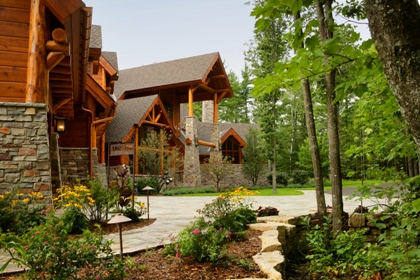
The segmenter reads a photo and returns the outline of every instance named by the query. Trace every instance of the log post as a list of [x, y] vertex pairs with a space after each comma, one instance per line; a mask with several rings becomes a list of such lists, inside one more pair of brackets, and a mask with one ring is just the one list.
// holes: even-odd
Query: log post
[[46, 67], [46, 55], [45, 32], [46, 28], [45, 9], [45, 5], [39, 0], [31, 0], [30, 20], [29, 29], [29, 40], [27, 72], [26, 97], [26, 102], [46, 103], [48, 84], [48, 75]]
[[193, 92], [191, 88], [189, 88], [188, 97], [188, 116], [192, 116], [194, 115], [193, 108]]
[[214, 95], [213, 110], [214, 110], [213, 113], [213, 123], [218, 123], [218, 108], [217, 97], [218, 97], [216, 92]]

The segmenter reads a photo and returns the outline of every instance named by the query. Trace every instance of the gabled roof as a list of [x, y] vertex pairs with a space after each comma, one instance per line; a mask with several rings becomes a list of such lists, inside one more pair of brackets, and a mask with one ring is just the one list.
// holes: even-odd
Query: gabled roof
[[101, 53], [103, 57], [115, 70], [118, 74], [118, 63], [117, 54], [116, 52], [102, 51], [102, 53]]
[[102, 30], [100, 25], [92, 25], [91, 29], [90, 48], [101, 49], [102, 49]]
[[141, 118], [142, 118], [153, 103], [158, 97], [157, 95], [153, 95], [142, 98], [138, 98], [127, 100], [123, 100], [118, 102], [118, 107], [116, 116], [111, 123], [107, 129], [107, 133], [106, 142], [121, 142], [124, 138], [130, 131], [134, 124], [137, 124]]
[[213, 100], [215, 93], [225, 93], [224, 97], [232, 97], [233, 94], [220, 56], [218, 52], [153, 64], [122, 70], [119, 71], [120, 81], [115, 88], [115, 93], [118, 99], [125, 99], [145, 96], [157, 94], [164, 90], [171, 90], [179, 96], [181, 104], [187, 102], [188, 98], [188, 88], [195, 86], [201, 85], [201, 88], [197, 88], [194, 94], [194, 101]]
[[112, 105], [114, 105], [115, 101], [112, 96], [107, 93], [92, 77], [88, 74], [86, 82], [86, 88], [88, 91], [102, 107], [106, 109], [107, 108]]

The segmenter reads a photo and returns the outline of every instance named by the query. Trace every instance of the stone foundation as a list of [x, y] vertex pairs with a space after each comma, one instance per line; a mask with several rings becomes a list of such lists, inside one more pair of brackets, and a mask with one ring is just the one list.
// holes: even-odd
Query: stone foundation
[[62, 184], [67, 184], [74, 185], [78, 181], [85, 182], [88, 178], [88, 176], [93, 179], [98, 179], [102, 181], [106, 181], [106, 170], [105, 166], [101, 166], [104, 164], [98, 164], [97, 149], [95, 148], [92, 149], [92, 160], [93, 174], [89, 174], [89, 148], [73, 148], [59, 147], [60, 155], [60, 162], [61, 168]]
[[35, 191], [41, 192], [45, 198], [45, 202], [50, 202], [52, 197], [51, 182], [50, 150], [48, 136], [48, 118], [47, 116], [48, 108], [46, 104], [33, 103], [22, 103], [0, 102], [0, 192], [6, 192], [17, 186], [24, 193], [29, 193]]
[[[221, 187], [236, 186], [234, 187], [243, 186], [248, 186], [252, 185], [252, 184], [251, 180], [246, 179], [243, 174], [242, 171], [242, 165], [240, 164], [233, 164], [234, 168], [234, 170], [231, 175], [228, 176], [221, 181], [220, 185]], [[215, 182], [210, 178], [210, 176], [203, 174], [202, 177], [202, 185], [209, 186], [214, 186]], [[258, 179], [257, 185], [262, 186], [269, 186], [269, 184], [266, 178], [266, 174], [262, 174], [264, 175], [261, 175], [259, 181]]]

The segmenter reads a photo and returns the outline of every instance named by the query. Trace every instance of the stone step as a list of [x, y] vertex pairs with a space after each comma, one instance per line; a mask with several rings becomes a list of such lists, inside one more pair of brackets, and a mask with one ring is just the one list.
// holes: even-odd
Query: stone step
[[254, 262], [258, 265], [261, 270], [262, 271], [268, 275], [269, 279], [276, 280], [281, 280], [283, 279], [282, 275], [285, 275], [285, 260], [283, 255], [278, 251], [273, 251], [275, 252], [262, 252], [254, 256], [253, 257]]
[[296, 225], [297, 224], [299, 219], [298, 218], [293, 216], [288, 216], [282, 215], [280, 216], [271, 216], [261, 217], [257, 217], [257, 223], [261, 223], [274, 222], [288, 224], [292, 225]]

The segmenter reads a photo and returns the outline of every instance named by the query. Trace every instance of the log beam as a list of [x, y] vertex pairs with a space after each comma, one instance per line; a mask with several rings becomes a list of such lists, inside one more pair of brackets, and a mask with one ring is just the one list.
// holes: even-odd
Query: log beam
[[69, 48], [69, 44], [68, 43], [64, 43], [60, 44], [54, 41], [50, 40], [51, 41], [47, 41], [46, 46], [47, 50], [50, 51], [57, 52], [61, 52], [65, 54], [67, 56], [71, 55], [70, 54]]
[[215, 149], [216, 145], [216, 144], [209, 142], [201, 140], [198, 140], [198, 144], [203, 146], [214, 147]]
[[61, 107], [68, 102], [71, 101], [71, 98], [63, 98], [61, 99], [53, 105], [53, 111], [54, 113]]
[[29, 40], [27, 70], [26, 102], [45, 103], [47, 102], [48, 74], [46, 66], [45, 29], [46, 23], [45, 10], [46, 12], [45, 6], [41, 0], [31, 0], [31, 5], [29, 27]]
[[59, 64], [65, 56], [65, 54], [61, 52], [50, 52], [47, 57], [47, 69], [48, 71], [52, 70], [55, 66]]
[[220, 95], [217, 99], [217, 100], [216, 104], [220, 103], [220, 102], [224, 97], [227, 93], [227, 91], [225, 91], [221, 94]]

